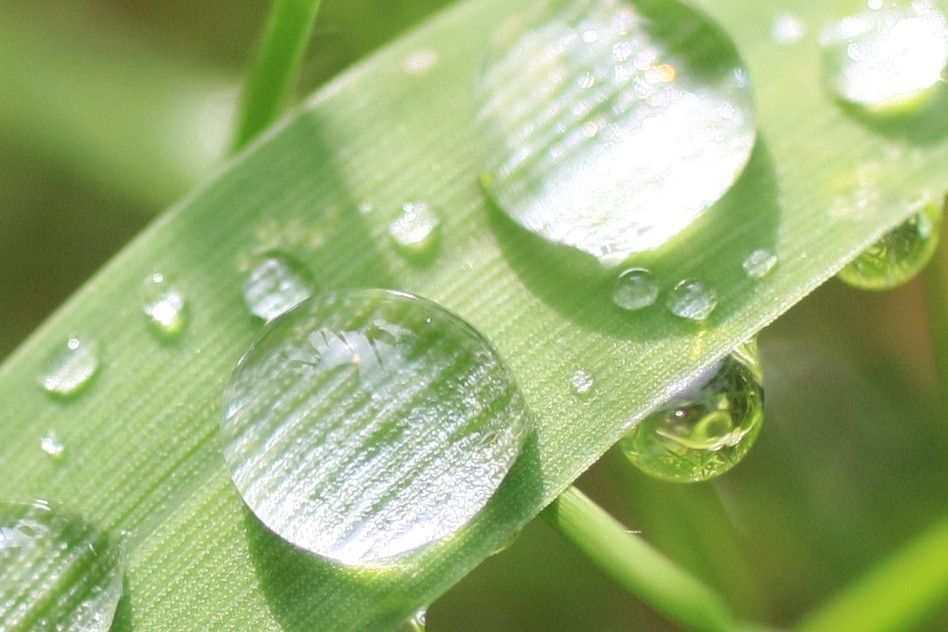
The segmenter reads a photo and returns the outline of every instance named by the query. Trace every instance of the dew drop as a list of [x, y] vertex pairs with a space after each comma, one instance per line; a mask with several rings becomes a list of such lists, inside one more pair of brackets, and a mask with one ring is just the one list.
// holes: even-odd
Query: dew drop
[[482, 181], [486, 192], [516, 223], [548, 240], [584, 250], [608, 266], [620, 263], [633, 254], [656, 248], [688, 226], [731, 187], [749, 159], [755, 136], [753, 105], [746, 68], [722, 30], [694, 10], [672, 0], [657, 4], [640, 0], [581, 0], [566, 3], [547, 0], [509, 21], [497, 32], [493, 53], [476, 88], [479, 107], [477, 117], [484, 158]]
[[700, 321], [706, 320], [717, 306], [717, 296], [715, 292], [699, 281], [692, 279], [687, 279], [679, 282], [672, 291], [669, 297], [667, 305], [669, 310], [676, 316], [685, 319]]
[[304, 265], [288, 254], [277, 251], [269, 251], [265, 257], [249, 274], [244, 283], [244, 301], [253, 315], [265, 321], [272, 320], [297, 306], [312, 295], [312, 284], [309, 273]]
[[409, 256], [417, 256], [430, 254], [437, 245], [438, 231], [441, 221], [427, 202], [409, 202], [403, 204], [400, 215], [389, 224], [389, 234], [400, 251]]
[[775, 17], [771, 32], [772, 37], [775, 42], [783, 44], [787, 44], [795, 42], [799, 40], [804, 36], [806, 29], [803, 23], [795, 16], [789, 13], [780, 13]]
[[38, 501], [33, 503], [0, 502], [0, 630], [55, 630], [65, 632], [108, 632], [123, 589], [123, 561], [119, 546], [106, 535], [85, 520], [54, 505]]
[[890, 231], [837, 273], [839, 279], [856, 288], [867, 290], [888, 290], [906, 283], [918, 275], [931, 259], [938, 245], [943, 212], [941, 207], [928, 199], [920, 203], [921, 209], [902, 224]]
[[262, 523], [290, 543], [322, 557], [349, 565], [369, 566], [399, 557], [456, 534], [484, 507], [516, 460], [527, 430], [528, 414], [516, 384], [490, 343], [464, 321], [433, 302], [407, 294], [383, 290], [347, 290], [316, 297], [272, 323], [239, 362], [225, 392], [221, 431], [225, 462], [244, 501]]
[[582, 369], [576, 369], [571, 376], [571, 383], [573, 391], [576, 395], [583, 396], [590, 394], [595, 385], [595, 378], [589, 373]]
[[763, 396], [762, 375], [755, 341], [750, 341], [738, 347], [723, 359], [699, 375], [660, 409], [642, 421], [620, 441], [620, 449], [633, 464], [650, 475], [675, 482], [700, 482], [719, 475], [729, 470], [746, 455], [759, 433], [763, 416]]
[[426, 628], [426, 624], [427, 612], [425, 608], [420, 609], [408, 620], [403, 628], [403, 632], [425, 632]]
[[41, 438], [40, 445], [42, 451], [51, 457], [58, 460], [63, 456], [65, 449], [64, 445], [56, 434], [52, 430]]
[[643, 268], [632, 268], [624, 271], [619, 275], [613, 287], [612, 299], [614, 304], [625, 310], [634, 311], [650, 306], [656, 302], [659, 292], [659, 287], [651, 272]]
[[884, 110], [914, 103], [930, 95], [943, 80], [943, 73], [948, 62], [948, 29], [944, 15], [928, 0], [855, 0], [843, 3], [842, 16], [825, 27], [820, 35], [826, 79], [830, 90], [840, 99], [874, 110]]
[[39, 376], [39, 381], [43, 388], [53, 397], [70, 398], [80, 393], [97, 373], [100, 365], [98, 346], [93, 343], [73, 337], [67, 341], [65, 347], [56, 353]]
[[187, 306], [184, 294], [161, 273], [150, 274], [144, 281], [141, 290], [142, 308], [153, 331], [160, 336], [168, 339], [176, 337], [182, 332], [187, 322]]
[[766, 277], [774, 268], [778, 261], [777, 256], [765, 249], [756, 249], [747, 256], [742, 265], [746, 275], [752, 279], [760, 279]]

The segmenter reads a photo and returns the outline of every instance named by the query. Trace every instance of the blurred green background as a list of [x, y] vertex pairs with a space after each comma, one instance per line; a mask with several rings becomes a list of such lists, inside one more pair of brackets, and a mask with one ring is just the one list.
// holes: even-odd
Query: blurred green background
[[[637, 473], [614, 451], [582, 478], [578, 485], [626, 524], [728, 597], [735, 609], [758, 621], [782, 625], [793, 622], [948, 512], [948, 427], [939, 397], [923, 289], [919, 282], [885, 294], [862, 293], [834, 282], [827, 284], [760, 335], [768, 401], [764, 430], [746, 462], [716, 482], [687, 486], [659, 483]], [[223, 152], [238, 88], [269, 2], [102, 0], [0, 0], [0, 358], [4, 357], [51, 312], [158, 213], [212, 173]], [[507, 551], [488, 560], [430, 610], [431, 630], [678, 630], [611, 583], [545, 524], [536, 520]], [[325, 0], [302, 72], [299, 91], [302, 96], [401, 31], [447, 4], [449, 0]], [[948, 603], [942, 610], [918, 630], [948, 630]]]

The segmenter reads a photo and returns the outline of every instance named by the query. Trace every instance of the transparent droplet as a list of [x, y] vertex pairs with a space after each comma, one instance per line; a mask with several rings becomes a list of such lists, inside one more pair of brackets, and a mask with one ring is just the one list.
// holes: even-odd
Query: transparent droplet
[[742, 266], [747, 276], [752, 279], [761, 279], [768, 275], [776, 265], [778, 261], [777, 256], [765, 249], [756, 249], [743, 261]]
[[624, 271], [619, 275], [613, 287], [612, 299], [614, 304], [623, 309], [631, 311], [642, 309], [655, 303], [659, 293], [659, 286], [651, 272], [643, 268], [632, 268]]
[[43, 388], [50, 394], [57, 397], [68, 398], [79, 394], [97, 373], [100, 365], [98, 345], [94, 343], [76, 338], [70, 338], [66, 343], [64, 348], [57, 352], [49, 362], [45, 370], [40, 373], [39, 381]]
[[39, 501], [33, 503], [0, 502], [0, 631], [108, 632], [123, 590], [123, 559], [118, 545], [108, 536], [83, 519], [57, 506]]
[[802, 38], [806, 30], [804, 25], [795, 15], [788, 13], [780, 13], [775, 17], [772, 28], [771, 34], [774, 41], [778, 43], [787, 44], [795, 42]]
[[165, 338], [174, 338], [182, 332], [187, 322], [187, 306], [184, 294], [161, 273], [155, 273], [148, 276], [143, 283], [141, 291], [142, 308], [154, 332]]
[[688, 279], [679, 282], [672, 291], [668, 300], [668, 308], [674, 315], [684, 319], [699, 321], [706, 320], [717, 306], [717, 294], [698, 280]]
[[64, 453], [65, 447], [57, 435], [52, 430], [41, 438], [40, 445], [44, 453], [55, 459], [60, 459]]
[[838, 277], [849, 285], [866, 290], [888, 290], [908, 282], [920, 273], [931, 259], [938, 245], [943, 212], [940, 206], [930, 201], [920, 203], [921, 209], [902, 224], [887, 233], [838, 273]]
[[399, 250], [408, 255], [422, 255], [430, 253], [436, 245], [441, 220], [427, 202], [410, 202], [403, 204], [400, 215], [389, 224], [389, 233]]
[[309, 273], [305, 266], [290, 255], [277, 251], [271, 251], [266, 254], [264, 259], [250, 272], [244, 283], [244, 300], [253, 315], [266, 321], [272, 320], [294, 308], [312, 295], [312, 284]]
[[942, 82], [948, 56], [948, 29], [944, 15], [928, 0], [850, 0], [842, 5], [839, 18], [825, 27], [821, 35], [825, 73], [829, 88], [840, 99], [874, 110], [883, 110], [916, 102], [928, 95]]
[[582, 369], [576, 369], [571, 376], [571, 383], [574, 394], [582, 396], [587, 395], [592, 391], [595, 385], [595, 378], [589, 373]]
[[438, 55], [433, 49], [420, 49], [412, 53], [405, 58], [402, 63], [402, 69], [407, 73], [411, 75], [423, 74], [432, 68], [438, 62]]
[[635, 0], [579, 0], [572, 2], [545, 0], [507, 22], [496, 34], [493, 53], [477, 86], [478, 122], [484, 165], [482, 181], [489, 196], [518, 224], [550, 241], [572, 246], [595, 256], [607, 266], [620, 263], [632, 254], [657, 248], [692, 222], [730, 188], [748, 161], [755, 138], [754, 112], [747, 71], [724, 32], [701, 14], [673, 0], [658, 3]]
[[516, 542], [520, 535], [521, 531], [517, 530], [494, 549], [491, 555], [497, 555], [507, 550]]
[[427, 612], [424, 608], [418, 610], [406, 623], [403, 628], [403, 632], [426, 632], [426, 622]]
[[514, 380], [488, 341], [464, 321], [433, 302], [412, 295], [382, 290], [349, 290], [318, 296], [276, 321], [242, 357], [226, 389], [221, 428], [225, 461], [237, 488], [249, 508], [272, 531], [298, 547], [343, 564], [366, 566], [396, 558], [455, 534], [481, 510], [499, 486], [519, 454], [528, 424], [527, 412]]
[[702, 373], [660, 409], [643, 420], [620, 441], [620, 449], [631, 462], [648, 474], [674, 482], [698, 482], [720, 475], [734, 466], [746, 455], [759, 432], [763, 416], [763, 395], [762, 376], [755, 342], [749, 341]]

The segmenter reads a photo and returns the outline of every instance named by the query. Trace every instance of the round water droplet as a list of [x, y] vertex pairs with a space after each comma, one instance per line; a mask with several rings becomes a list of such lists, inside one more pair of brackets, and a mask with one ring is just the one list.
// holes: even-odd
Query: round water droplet
[[706, 320], [717, 306], [717, 294], [698, 280], [688, 279], [679, 282], [672, 291], [668, 300], [668, 309], [675, 315], [681, 318], [698, 321]]
[[900, 286], [917, 276], [931, 259], [938, 245], [943, 212], [940, 205], [927, 201], [921, 204], [921, 209], [902, 224], [887, 233], [838, 273], [838, 278], [850, 285], [864, 290], [887, 290]]
[[225, 462], [246, 504], [267, 527], [290, 543], [329, 559], [351, 565], [371, 565], [406, 554], [455, 534], [484, 507], [516, 460], [527, 429], [528, 415], [514, 380], [489, 342], [464, 321], [433, 302], [415, 296], [384, 290], [338, 291], [315, 298], [275, 321], [240, 361], [226, 389], [221, 427]]
[[441, 221], [427, 202], [410, 202], [403, 205], [399, 216], [389, 224], [389, 232], [396, 246], [405, 254], [409, 256], [416, 256], [430, 254], [437, 245], [438, 231]]
[[756, 249], [743, 261], [742, 266], [747, 276], [752, 279], [761, 279], [768, 275], [776, 265], [778, 261], [777, 256], [765, 249]]
[[636, 253], [656, 248], [689, 225], [730, 188], [748, 160], [755, 140], [753, 104], [746, 69], [722, 30], [694, 10], [672, 0], [659, 4], [635, 0], [580, 0], [569, 3], [547, 0], [508, 22], [497, 34], [495, 49], [477, 86], [479, 135], [483, 143], [485, 189], [503, 211], [523, 227], [547, 239], [583, 250], [610, 266]]
[[265, 321], [270, 321], [289, 311], [311, 296], [313, 284], [309, 273], [305, 266], [290, 255], [276, 251], [267, 252], [264, 259], [250, 273], [244, 283], [244, 300], [253, 315]]
[[928, 0], [853, 0], [844, 3], [841, 11], [842, 17], [826, 26], [821, 35], [825, 73], [830, 90], [841, 99], [874, 110], [883, 110], [908, 104], [930, 95], [943, 80], [943, 73], [948, 62], [948, 29], [944, 15]]
[[751, 341], [742, 345], [706, 371], [665, 405], [638, 424], [620, 443], [620, 449], [631, 462], [650, 475], [676, 482], [698, 482], [720, 475], [734, 466], [746, 455], [759, 432], [763, 416], [763, 397], [762, 376], [755, 342]]
[[612, 297], [613, 303], [623, 309], [631, 311], [642, 309], [655, 303], [659, 293], [659, 286], [650, 271], [642, 268], [632, 268], [624, 271], [619, 275], [614, 285]]
[[0, 502], [0, 631], [21, 631], [106, 632], [110, 628], [116, 607], [123, 591], [123, 561], [118, 545], [107, 536], [86, 521], [58, 507], [40, 501], [32, 504]]
[[571, 383], [574, 393], [581, 396], [589, 394], [593, 389], [595, 385], [594, 377], [586, 371], [582, 369], [576, 369], [571, 376]]
[[403, 632], [425, 632], [426, 628], [426, 622], [427, 612], [425, 608], [420, 609], [408, 620], [403, 628]]
[[61, 458], [64, 454], [65, 446], [54, 432], [50, 431], [40, 439], [40, 445], [43, 452], [57, 460]]
[[64, 348], [57, 352], [49, 362], [45, 370], [40, 373], [39, 382], [48, 393], [56, 397], [69, 398], [79, 394], [97, 373], [100, 365], [98, 346], [94, 343], [75, 338], [70, 338]]
[[161, 273], [154, 273], [144, 280], [141, 291], [142, 308], [154, 332], [165, 338], [174, 338], [182, 332], [187, 322], [187, 307], [185, 298], [182, 292]]

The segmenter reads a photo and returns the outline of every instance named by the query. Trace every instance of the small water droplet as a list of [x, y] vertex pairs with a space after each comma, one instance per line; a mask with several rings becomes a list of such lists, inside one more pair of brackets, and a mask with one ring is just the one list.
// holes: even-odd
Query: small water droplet
[[437, 236], [441, 221], [427, 202], [409, 202], [402, 205], [401, 214], [389, 224], [389, 232], [397, 247], [406, 255], [421, 255], [430, 254], [437, 245]]
[[838, 274], [838, 278], [850, 285], [865, 290], [888, 290], [908, 282], [920, 273], [932, 258], [939, 242], [943, 212], [941, 206], [928, 200], [919, 203], [921, 209], [907, 220], [886, 234], [841, 270]]
[[0, 502], [0, 630], [61, 630], [65, 632], [108, 632], [116, 607], [123, 591], [123, 560], [118, 545], [88, 522], [54, 505], [38, 501], [32, 504]]
[[517, 530], [510, 536], [494, 549], [491, 555], [497, 555], [507, 550], [516, 542], [520, 535], [521, 531]]
[[778, 261], [777, 256], [765, 249], [756, 249], [747, 256], [742, 265], [746, 275], [752, 279], [760, 279], [766, 277], [774, 268]]
[[755, 341], [749, 341], [699, 375], [660, 409], [643, 420], [620, 441], [620, 449], [631, 462], [645, 472], [656, 477], [677, 482], [700, 482], [719, 475], [729, 470], [746, 455], [759, 433], [763, 416], [763, 393], [762, 376]]
[[774, 41], [783, 44], [787, 44], [795, 42], [801, 39], [804, 35], [806, 30], [804, 25], [795, 15], [788, 13], [779, 13], [775, 18], [772, 27], [771, 34]]
[[614, 304], [623, 309], [631, 311], [642, 309], [655, 303], [659, 293], [659, 286], [651, 272], [643, 268], [632, 268], [624, 271], [619, 275], [613, 287], [612, 299]]
[[100, 365], [98, 345], [75, 337], [69, 339], [64, 348], [57, 352], [49, 362], [45, 370], [40, 373], [39, 381], [43, 388], [51, 395], [63, 398], [69, 398], [79, 394], [97, 373]]
[[411, 295], [383, 290], [338, 291], [312, 299], [272, 324], [240, 360], [225, 392], [221, 430], [225, 462], [245, 503], [268, 528], [294, 545], [328, 559], [351, 565], [368, 566], [405, 555], [455, 534], [481, 510], [500, 485], [519, 453], [528, 425], [527, 411], [515, 382], [489, 342], [464, 321], [433, 302]]
[[574, 393], [581, 396], [590, 394], [595, 385], [595, 378], [589, 373], [582, 369], [576, 369], [571, 376], [571, 383]]
[[408, 620], [403, 628], [403, 632], [426, 632], [426, 624], [427, 610], [423, 608], [420, 609]]
[[161, 273], [150, 274], [144, 281], [141, 290], [142, 308], [153, 331], [164, 338], [174, 338], [182, 332], [187, 322], [187, 305], [183, 293]]
[[304, 265], [288, 254], [277, 251], [271, 251], [265, 254], [265, 258], [250, 272], [244, 283], [244, 300], [253, 315], [265, 321], [270, 321], [294, 308], [312, 295], [312, 283], [309, 272]]
[[64, 453], [65, 447], [54, 431], [50, 431], [40, 439], [40, 445], [43, 452], [57, 460], [61, 458]]
[[667, 305], [669, 310], [676, 316], [685, 319], [700, 321], [706, 320], [717, 306], [717, 296], [715, 292], [699, 281], [692, 279], [687, 279], [679, 282], [672, 291], [669, 297]]
[[943, 75], [948, 59], [948, 29], [944, 15], [928, 0], [857, 0], [844, 3], [840, 18], [825, 27], [821, 35], [825, 72], [830, 90], [841, 99], [874, 110], [896, 108], [920, 101], [943, 82]]
[[434, 50], [428, 49], [421, 49], [412, 53], [405, 58], [402, 64], [402, 68], [406, 73], [414, 75], [422, 74], [431, 69], [438, 62], [438, 55]]
[[482, 179], [485, 190], [505, 213], [520, 225], [546, 239], [585, 251], [607, 265], [619, 264], [633, 254], [657, 248], [687, 227], [733, 185], [749, 158], [755, 139], [754, 112], [747, 71], [724, 31], [685, 5], [669, 0], [658, 6], [632, 0], [580, 0], [572, 2], [540, 2], [499, 28], [494, 51], [477, 86], [479, 136], [485, 161]]

